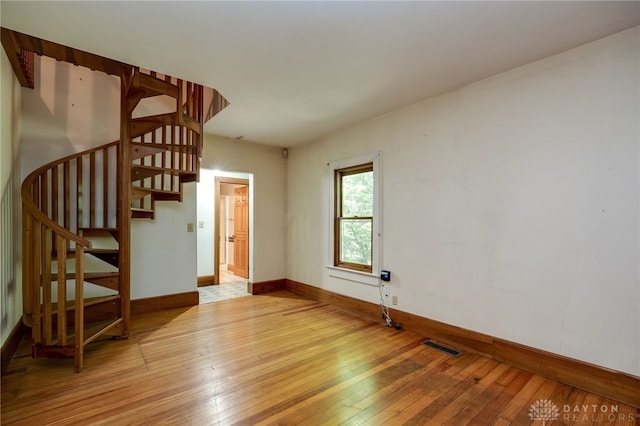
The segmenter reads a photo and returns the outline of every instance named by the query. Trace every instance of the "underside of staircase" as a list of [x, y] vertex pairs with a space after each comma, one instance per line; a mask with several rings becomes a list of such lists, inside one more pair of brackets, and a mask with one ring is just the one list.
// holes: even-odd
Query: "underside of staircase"
[[[227, 101], [214, 89], [136, 67], [2, 28], [2, 43], [22, 87], [34, 87], [34, 53], [117, 76], [121, 81], [120, 139], [49, 163], [32, 172], [22, 184], [23, 304], [23, 322], [31, 328], [34, 357], [73, 358], [76, 372], [83, 368], [84, 346], [102, 337], [125, 338], [129, 335], [130, 309], [131, 221], [137, 219], [154, 219], [156, 201], [182, 201], [183, 183], [198, 181], [204, 123], [228, 105]], [[157, 113], [144, 113], [150, 108], [139, 108], [143, 102]]]

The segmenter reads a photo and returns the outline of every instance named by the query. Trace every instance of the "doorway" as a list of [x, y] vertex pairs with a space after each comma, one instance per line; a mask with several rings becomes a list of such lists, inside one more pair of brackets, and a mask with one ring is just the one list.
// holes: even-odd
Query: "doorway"
[[252, 268], [253, 234], [252, 230], [253, 218], [253, 175], [248, 173], [228, 172], [206, 169], [201, 169], [197, 190], [197, 207], [198, 233], [197, 237], [198, 267], [198, 291], [200, 295], [200, 303], [206, 303], [249, 295], [248, 288], [249, 281], [252, 277]]
[[234, 283], [241, 281], [247, 282], [249, 275], [249, 186], [248, 181], [232, 182], [220, 179], [217, 183], [219, 190], [218, 200], [219, 206], [217, 210], [219, 214], [218, 226], [219, 234], [215, 239], [218, 244], [217, 276], [216, 284]]

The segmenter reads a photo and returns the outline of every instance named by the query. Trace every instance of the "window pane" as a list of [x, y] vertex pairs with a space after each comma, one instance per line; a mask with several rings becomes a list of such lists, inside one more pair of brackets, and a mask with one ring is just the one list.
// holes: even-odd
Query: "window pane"
[[373, 217], [373, 171], [346, 175], [342, 175], [342, 217]]
[[372, 232], [372, 220], [368, 219], [344, 219], [340, 221], [340, 261], [343, 262], [367, 265], [371, 266]]

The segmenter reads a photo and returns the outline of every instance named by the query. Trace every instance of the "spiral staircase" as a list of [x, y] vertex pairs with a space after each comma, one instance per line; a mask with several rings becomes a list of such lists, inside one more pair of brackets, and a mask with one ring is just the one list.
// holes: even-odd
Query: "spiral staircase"
[[202, 149], [203, 124], [229, 104], [215, 89], [124, 64], [2, 28], [2, 43], [21, 84], [33, 88], [33, 54], [43, 55], [119, 76], [121, 83], [120, 139], [49, 163], [32, 172], [22, 184], [23, 306], [23, 322], [31, 328], [33, 357], [73, 358], [76, 372], [83, 369], [84, 346], [102, 337], [125, 338], [129, 335], [130, 307], [131, 221], [139, 218], [154, 219], [156, 201], [182, 201], [183, 183], [197, 181]]

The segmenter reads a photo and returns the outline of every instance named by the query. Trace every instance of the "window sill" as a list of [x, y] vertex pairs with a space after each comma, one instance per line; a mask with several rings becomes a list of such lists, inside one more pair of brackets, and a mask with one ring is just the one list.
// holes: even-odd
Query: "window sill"
[[337, 278], [369, 285], [375, 286], [379, 286], [379, 279], [378, 275], [371, 273], [359, 271], [327, 265], [326, 267], [328, 271], [330, 276]]

